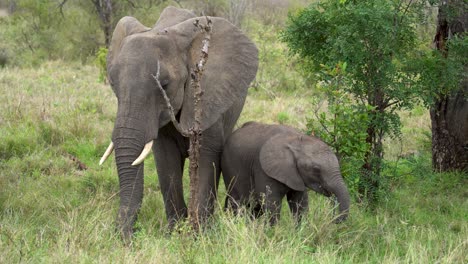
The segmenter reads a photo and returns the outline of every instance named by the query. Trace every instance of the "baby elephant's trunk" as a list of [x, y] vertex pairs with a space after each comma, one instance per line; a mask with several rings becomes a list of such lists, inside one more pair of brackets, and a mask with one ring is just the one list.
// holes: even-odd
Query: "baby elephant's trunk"
[[339, 216], [335, 219], [335, 223], [340, 223], [347, 219], [349, 212], [350, 200], [350, 196], [347, 188], [340, 173], [339, 174], [338, 172], [334, 178], [334, 182], [328, 187], [329, 191], [335, 195], [338, 203], [339, 203], [338, 210], [339, 208]]

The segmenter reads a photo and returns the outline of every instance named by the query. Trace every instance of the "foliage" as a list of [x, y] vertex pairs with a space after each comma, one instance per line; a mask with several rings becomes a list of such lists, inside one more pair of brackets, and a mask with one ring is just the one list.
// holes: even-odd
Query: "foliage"
[[[0, 66], [5, 64], [29, 66], [39, 64], [47, 60], [63, 59], [69, 61], [80, 60], [84, 63], [92, 63], [100, 47], [105, 46], [104, 26], [99, 13], [94, 3], [100, 1], [82, 0], [69, 1], [57, 0], [15, 0], [15, 11], [6, 17], [0, 17], [0, 37], [2, 41], [0, 45]], [[225, 17], [240, 26], [244, 27], [244, 20], [255, 24], [259, 18], [269, 20], [264, 24], [283, 24], [288, 7], [296, 7], [304, 4], [305, 0], [298, 0], [287, 2], [272, 0], [241, 1], [221, 0], [202, 1], [198, 0], [181, 0], [177, 1], [161, 0], [143, 0], [139, 1], [111, 0], [112, 9], [111, 20], [111, 28], [113, 28], [122, 16], [135, 16], [143, 25], [152, 26], [156, 22], [161, 11], [168, 5], [172, 5], [193, 10], [198, 14], [215, 15]]]
[[6, 41], [3, 48], [9, 53], [15, 54], [17, 56], [11, 56], [14, 61], [10, 62], [16, 64], [21, 63], [33, 56], [36, 58], [30, 62], [35, 63], [37, 60], [50, 59], [53, 53], [56, 49], [57, 39], [57, 35], [54, 31], [55, 27], [59, 26], [61, 20], [59, 16], [55, 11], [53, 0], [39, 1], [25, 0], [18, 3], [18, 7], [15, 15], [10, 18], [4, 18], [1, 22], [3, 25], [2, 35]]
[[[8, 64], [24, 66], [40, 64], [47, 60], [65, 59], [69, 61], [80, 60], [84, 62], [92, 62], [100, 47], [104, 46], [105, 40], [101, 27], [101, 22], [99, 16], [90, 0], [67, 1], [51, 0], [17, 0], [15, 11], [8, 17], [0, 18], [0, 35], [4, 41], [0, 45], [0, 53], [7, 54]], [[152, 25], [156, 22], [157, 16], [167, 1], [131, 1], [113, 0], [112, 28], [123, 15], [131, 15], [137, 17], [143, 24]]]
[[318, 83], [316, 89], [322, 96], [313, 97], [311, 107], [313, 108], [312, 113], [307, 119], [307, 133], [316, 135], [330, 145], [335, 151], [339, 159], [343, 176], [352, 194], [357, 194], [362, 181], [359, 176], [362, 172], [361, 169], [364, 164], [365, 156], [368, 151], [370, 146], [366, 141], [367, 133], [366, 129], [369, 124], [368, 111], [371, 110], [369, 106], [357, 103], [349, 94], [341, 91], [349, 80], [346, 74], [346, 63], [342, 63], [331, 69], [323, 69], [327, 74], [328, 79]]
[[[405, 71], [406, 63], [417, 41], [415, 26], [421, 14], [422, 2], [410, 2], [386, 0], [358, 1], [329, 0], [320, 2], [289, 16], [288, 24], [281, 37], [288, 45], [292, 53], [301, 56], [305, 60], [303, 66], [306, 71], [317, 73], [320, 80], [327, 81], [341, 75], [346, 76], [346, 82], [338, 83], [334, 86], [333, 92], [326, 92], [332, 111], [342, 111], [333, 109], [335, 95], [332, 93], [337, 93], [339, 98], [352, 98], [352, 103], [358, 104], [360, 109], [366, 111], [368, 122], [366, 127], [367, 135], [365, 140], [370, 146], [364, 159], [366, 172], [362, 175], [362, 180], [370, 184], [360, 190], [361, 194], [370, 193], [369, 200], [375, 200], [379, 187], [379, 180], [382, 167], [383, 151], [382, 142], [385, 135], [400, 136], [400, 124], [397, 111], [411, 108], [417, 97], [412, 85], [417, 81], [413, 72]], [[332, 118], [340, 118], [339, 114]]]
[[289, 119], [290, 119], [288, 114], [285, 112], [279, 112], [277, 116], [277, 119], [278, 123], [282, 124], [286, 124]]
[[467, 78], [466, 65], [468, 65], [468, 38], [460, 36], [456, 36], [446, 42], [448, 51], [445, 55], [441, 51], [435, 50], [428, 52], [420, 52], [407, 64], [408, 71], [412, 71], [418, 76], [419, 80], [414, 87], [418, 92], [423, 103], [428, 107], [432, 106], [434, 102], [442, 96], [451, 95], [460, 89], [460, 81]]
[[15, 12], [9, 16], [2, 19], [0, 23], [6, 26], [0, 30], [0, 34], [4, 36], [3, 48], [10, 57], [9, 64], [16, 65], [36, 65], [47, 60], [63, 59], [72, 60], [80, 59], [84, 61], [93, 54], [99, 39], [99, 35], [94, 24], [95, 20], [92, 15], [85, 12], [75, 2], [68, 4], [62, 9], [59, 8], [59, 1], [53, 0], [36, 1], [30, 0], [21, 0], [16, 2], [17, 6]]
[[99, 69], [99, 81], [105, 83], [107, 83], [107, 57], [108, 49], [104, 47], [100, 47], [96, 55], [95, 63]]

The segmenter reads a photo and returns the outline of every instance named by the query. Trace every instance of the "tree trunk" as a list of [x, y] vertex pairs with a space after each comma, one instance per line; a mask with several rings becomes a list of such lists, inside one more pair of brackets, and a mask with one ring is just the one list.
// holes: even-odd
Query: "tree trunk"
[[367, 133], [366, 142], [370, 147], [365, 156], [365, 163], [362, 168], [363, 170], [361, 179], [362, 179], [358, 190], [361, 197], [366, 198], [370, 205], [374, 207], [379, 199], [378, 195], [378, 191], [381, 187], [381, 179], [380, 179], [382, 167], [383, 153], [384, 119], [385, 111], [387, 106], [385, 102], [383, 89], [378, 85], [374, 85], [374, 87], [370, 89], [367, 98], [367, 102], [373, 109], [367, 112], [370, 122], [367, 128]]
[[382, 164], [383, 152], [383, 146], [381, 128], [379, 128], [377, 121], [379, 115], [383, 115], [383, 112], [375, 110], [371, 110], [369, 113], [369, 117], [371, 121], [371, 123], [367, 129], [367, 133], [366, 142], [370, 147], [368, 151], [365, 156], [365, 164], [363, 165], [362, 180], [363, 180], [359, 187], [359, 193], [361, 197], [366, 198], [370, 205], [374, 205], [378, 200], [377, 194], [380, 187], [380, 177]]
[[101, 27], [103, 31], [105, 39], [105, 44], [107, 48], [109, 48], [112, 35], [113, 31], [112, 20], [113, 7], [112, 9], [112, 0], [91, 0], [91, 1], [94, 5], [99, 16], [99, 18], [101, 23]]
[[[468, 170], [468, 100], [466, 99], [468, 95], [468, 81], [465, 74], [464, 79], [460, 81], [460, 88], [452, 94], [439, 94], [437, 99], [430, 110], [432, 129], [432, 154], [433, 170], [438, 171], [463, 170]], [[453, 0], [449, 1], [442, 1], [439, 8], [437, 32], [434, 41], [437, 49], [447, 57], [449, 51], [446, 46], [446, 42], [455, 35], [463, 36], [466, 32], [466, 25], [468, 25], [468, 16], [467, 3], [462, 0]], [[466, 73], [467, 67], [464, 68]]]

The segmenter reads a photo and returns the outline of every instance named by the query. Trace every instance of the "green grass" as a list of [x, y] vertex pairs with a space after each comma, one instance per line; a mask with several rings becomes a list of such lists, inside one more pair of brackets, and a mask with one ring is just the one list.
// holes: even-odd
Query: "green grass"
[[[124, 246], [115, 232], [114, 223], [118, 206], [118, 182], [113, 157], [101, 167], [97, 163], [110, 139], [116, 102], [110, 88], [98, 82], [98, 71], [95, 67], [51, 61], [36, 69], [5, 68], [0, 70], [0, 210], [0, 263], [240, 263], [467, 263], [468, 225], [467, 175], [454, 173], [438, 174], [430, 172], [430, 158], [427, 154], [427, 135], [429, 128], [426, 110], [419, 109], [403, 114], [403, 153], [389, 140], [386, 145], [386, 152], [397, 160], [390, 186], [392, 193], [373, 211], [366, 210], [364, 205], [352, 203], [350, 219], [342, 225], [331, 224], [333, 216], [328, 200], [310, 192], [311, 207], [306, 220], [301, 226], [295, 227], [285, 205], [280, 223], [272, 229], [263, 220], [252, 222], [243, 217], [234, 217], [220, 210], [225, 191], [221, 183], [219, 204], [209, 229], [196, 236], [187, 233], [187, 226], [181, 225], [173, 235], [167, 235], [164, 208], [152, 157], [146, 161], [145, 196], [137, 224], [139, 230], [131, 247]], [[304, 129], [311, 91], [297, 89], [284, 92], [269, 86], [274, 95], [263, 89], [251, 89], [239, 123], [255, 120], [271, 123], [280, 122]], [[80, 171], [72, 157], [79, 159], [89, 169]], [[185, 175], [185, 188], [188, 196], [188, 179]]]

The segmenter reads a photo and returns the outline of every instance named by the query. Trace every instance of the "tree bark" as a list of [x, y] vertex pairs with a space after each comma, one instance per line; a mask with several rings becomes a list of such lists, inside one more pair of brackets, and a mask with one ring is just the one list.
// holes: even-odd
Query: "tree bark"
[[199, 176], [200, 144], [202, 133], [201, 124], [202, 112], [201, 101], [204, 91], [200, 84], [203, 74], [205, 65], [208, 59], [208, 53], [211, 36], [211, 26], [212, 21], [206, 16], [206, 25], [200, 25], [198, 19], [195, 24], [204, 33], [203, 44], [201, 51], [200, 60], [196, 65], [194, 70], [191, 74], [191, 78], [192, 82], [191, 85], [194, 92], [194, 123], [190, 131], [190, 142], [189, 157], [190, 161], [189, 165], [190, 185], [190, 200], [188, 210], [189, 219], [192, 227], [195, 231], [199, 230], [200, 224], [199, 209]]
[[[466, 74], [461, 81], [459, 89], [451, 94], [439, 94], [435, 102], [430, 111], [432, 130], [432, 163], [434, 171], [468, 170], [468, 82]], [[463, 0], [445, 0], [440, 3], [438, 18], [438, 25], [436, 35], [434, 40], [436, 48], [445, 56], [450, 52], [446, 44], [449, 39], [456, 35], [464, 37], [466, 33], [466, 28], [468, 24], [468, 16], [467, 3]], [[468, 70], [465, 64], [464, 71]]]
[[378, 191], [380, 187], [380, 177], [382, 168], [383, 150], [383, 132], [381, 127], [379, 127], [379, 116], [383, 115], [385, 110], [380, 105], [368, 113], [370, 121], [367, 131], [366, 143], [371, 147], [365, 155], [365, 162], [362, 168], [363, 169], [362, 180], [363, 180], [358, 189], [361, 198], [365, 198], [371, 206], [375, 205], [378, 200]]
[[94, 5], [99, 17], [101, 23], [101, 27], [103, 31], [105, 39], [105, 44], [107, 48], [109, 48], [113, 31], [112, 20], [113, 7], [112, 0], [91, 0], [91, 1]]

